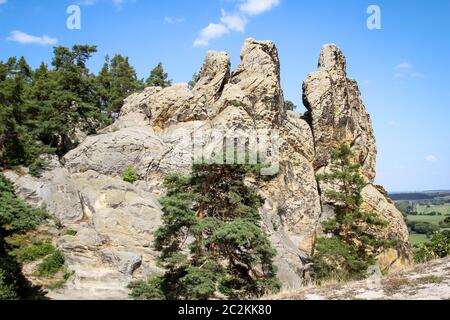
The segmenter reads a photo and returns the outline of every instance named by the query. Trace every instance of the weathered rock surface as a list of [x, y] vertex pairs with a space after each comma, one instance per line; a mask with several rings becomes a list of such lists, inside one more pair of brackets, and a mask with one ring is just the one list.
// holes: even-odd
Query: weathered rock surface
[[330, 163], [331, 151], [336, 147], [344, 143], [351, 145], [357, 162], [361, 164], [363, 173], [369, 182], [373, 182], [375, 175], [376, 150], [375, 139], [370, 118], [362, 102], [360, 92], [356, 81], [347, 78], [346, 69], [346, 60], [340, 49], [333, 45], [325, 45], [322, 49], [319, 60], [319, 70], [310, 74], [303, 83], [303, 101], [309, 112], [308, 117], [310, 118], [316, 147], [315, 169], [319, 169], [325, 167]]
[[[286, 112], [280, 81], [280, 66], [276, 47], [272, 42], [247, 39], [241, 52], [241, 64], [231, 73], [229, 56], [222, 52], [208, 52], [196, 86], [190, 91], [186, 85], [175, 85], [164, 89], [153, 87], [127, 98], [116, 122], [96, 135], [90, 136], [63, 158], [63, 165], [55, 164], [38, 179], [9, 172], [8, 177], [14, 182], [20, 194], [33, 204], [47, 204], [51, 212], [60, 218], [66, 226], [78, 232], [75, 236], [63, 236], [56, 240], [59, 247], [67, 257], [67, 267], [77, 275], [65, 288], [51, 293], [51, 298], [80, 299], [126, 299], [128, 292], [125, 286], [133, 279], [140, 279], [158, 271], [155, 264], [157, 253], [152, 250], [153, 233], [161, 223], [161, 209], [157, 199], [163, 194], [162, 181], [165, 174], [177, 171], [189, 173], [194, 155], [193, 138], [200, 135], [206, 149], [216, 147], [218, 133], [240, 133], [239, 140], [249, 142], [252, 137], [245, 133], [265, 130], [266, 139], [276, 134], [276, 142], [272, 146], [271, 159], [277, 158], [278, 176], [262, 186], [260, 191], [266, 200], [261, 212], [263, 227], [277, 251], [276, 263], [279, 270], [279, 276], [286, 288], [297, 289], [304, 283], [305, 268], [322, 220], [333, 213], [327, 211], [316, 180], [316, 173], [328, 166], [332, 148], [344, 142], [350, 142], [370, 184], [375, 175], [375, 142], [369, 117], [362, 103], [356, 82], [347, 78], [344, 57], [337, 47], [330, 45], [324, 47], [320, 56], [319, 70], [308, 77], [304, 85], [304, 101], [310, 113], [304, 116], [293, 112]], [[409, 264], [410, 258], [406, 227], [400, 214], [379, 190], [369, 184], [363, 193], [367, 207], [389, 220], [390, 224], [384, 236], [400, 239], [402, 243], [397, 249], [384, 254], [380, 260], [387, 269], [397, 269]], [[129, 164], [135, 166], [140, 181], [132, 184], [122, 182], [122, 173]]]

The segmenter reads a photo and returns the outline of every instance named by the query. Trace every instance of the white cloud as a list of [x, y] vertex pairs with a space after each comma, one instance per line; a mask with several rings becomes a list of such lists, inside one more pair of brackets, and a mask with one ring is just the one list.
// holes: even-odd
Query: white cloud
[[184, 18], [175, 18], [168, 16], [167, 15], [164, 19], [164, 22], [168, 24], [174, 24], [183, 23], [187, 20]]
[[229, 29], [233, 31], [241, 32], [241, 33], [245, 31], [246, 26], [247, 22], [247, 19], [240, 14], [239, 13], [231, 14], [227, 14], [222, 8], [221, 13], [222, 13], [221, 22]]
[[221, 24], [210, 23], [209, 25], [200, 31], [199, 37], [195, 40], [194, 45], [195, 46], [206, 46], [208, 45], [210, 40], [222, 37], [225, 34], [229, 32], [229, 30], [225, 25]]
[[422, 79], [427, 79], [428, 77], [424, 74], [413, 70], [414, 66], [410, 63], [408, 62], [404, 62], [399, 64], [394, 68], [398, 70], [394, 75], [395, 78], [403, 78]]
[[438, 160], [436, 156], [433, 155], [429, 155], [424, 159], [428, 162], [437, 162]]
[[399, 69], [410, 69], [414, 66], [410, 63], [408, 62], [404, 62], [399, 64], [394, 68]]
[[411, 73], [411, 78], [422, 79], [427, 79], [427, 76], [425, 74], [417, 72]]
[[7, 0], [0, 0], [0, 5], [6, 4], [7, 2]]
[[221, 14], [220, 23], [211, 23], [200, 31], [198, 36], [194, 42], [194, 46], [205, 46], [209, 45], [210, 40], [219, 38], [231, 31], [244, 33], [248, 21], [248, 17], [258, 15], [270, 10], [279, 4], [282, 0], [240, 0], [240, 4], [234, 13], [229, 14], [222, 9]]
[[52, 38], [46, 35], [40, 36], [36, 36], [30, 35], [21, 31], [16, 30], [11, 32], [9, 38], [8, 36], [7, 40], [17, 42], [23, 44], [28, 44], [49, 45], [54, 45], [59, 41], [55, 38]]
[[243, 4], [241, 4], [239, 8], [241, 12], [242, 12], [251, 16], [256, 15], [258, 15], [262, 13], [270, 10], [274, 7], [278, 5], [280, 2], [280, 0], [245, 0]]

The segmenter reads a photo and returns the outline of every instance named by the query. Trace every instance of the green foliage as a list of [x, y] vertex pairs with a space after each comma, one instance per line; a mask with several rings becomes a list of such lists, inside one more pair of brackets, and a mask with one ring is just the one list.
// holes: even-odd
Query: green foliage
[[[42, 296], [39, 288], [34, 287], [26, 280], [21, 271], [20, 265], [11, 252], [13, 249], [6, 239], [8, 239], [19, 244], [23, 243], [22, 234], [28, 231], [33, 230], [41, 223], [43, 222], [48, 215], [44, 209], [33, 209], [28, 207], [23, 200], [21, 200], [15, 196], [12, 184], [0, 172], [0, 299], [36, 299]], [[23, 258], [28, 258], [28, 255], [24, 255]]]
[[106, 56], [104, 65], [97, 78], [98, 91], [99, 95], [99, 107], [102, 112], [106, 114], [113, 112], [119, 112], [123, 104], [124, 99], [133, 93], [143, 88], [142, 82], [138, 80], [135, 69], [130, 65], [128, 57], [124, 57], [118, 54], [116, 54], [110, 62], [109, 56]]
[[165, 296], [162, 289], [163, 280], [161, 276], [154, 276], [149, 278], [145, 281], [136, 281], [129, 283], [128, 287], [131, 291], [130, 297], [136, 300], [164, 300]]
[[38, 159], [41, 154], [56, 154], [61, 157], [78, 143], [75, 138], [77, 129], [91, 135], [113, 121], [112, 112], [118, 113], [125, 97], [144, 88], [143, 82], [138, 80], [134, 68], [130, 65], [127, 57], [116, 54], [110, 62], [108, 58], [98, 76], [93, 75], [87, 67], [87, 62], [97, 50], [96, 46], [76, 45], [70, 49], [65, 47], [55, 47], [51, 67], [43, 63], [34, 71], [27, 63], [23, 57], [19, 59], [13, 57], [4, 62], [0, 61], [0, 167], [30, 166], [30, 174], [38, 176], [44, 167]]
[[39, 241], [22, 247], [17, 248], [11, 251], [11, 255], [15, 257], [18, 262], [22, 263], [26, 263], [35, 261], [39, 259], [47, 256], [53, 253], [56, 249], [51, 243], [47, 242], [43, 242]]
[[137, 181], [138, 179], [134, 166], [131, 165], [127, 167], [126, 168], [123, 173], [123, 180], [126, 182], [133, 183]]
[[417, 234], [421, 234], [430, 235], [440, 230], [440, 227], [428, 222], [420, 222], [408, 221], [407, 224], [411, 231]]
[[442, 233], [436, 232], [432, 236], [429, 242], [423, 243], [417, 246], [414, 250], [414, 256], [417, 263], [423, 263], [430, 260], [447, 257], [450, 253], [450, 239], [446, 235]]
[[65, 261], [64, 255], [58, 250], [53, 253], [45, 258], [42, 263], [38, 265], [36, 272], [36, 276], [37, 275], [41, 277], [49, 277], [54, 275], [62, 269], [64, 265]]
[[70, 229], [65, 229], [63, 233], [63, 235], [74, 236], [78, 235], [77, 234], [77, 231]]
[[130, 283], [133, 299], [195, 299], [204, 300], [213, 298], [219, 293], [229, 298], [247, 298], [260, 297], [266, 293], [275, 292], [281, 288], [272, 261], [275, 254], [269, 241], [261, 229], [259, 210], [263, 202], [255, 187], [249, 186], [244, 182], [245, 177], [252, 175], [257, 181], [259, 177], [255, 174], [256, 170], [250, 166], [236, 165], [215, 165], [201, 164], [194, 165], [192, 175], [188, 177], [177, 174], [168, 175], [165, 180], [167, 195], [160, 200], [163, 207], [163, 224], [155, 234], [155, 249], [161, 253], [157, 263], [167, 271], [164, 275], [141, 282]]
[[14, 281], [11, 281], [11, 279], [8, 279], [8, 275], [5, 271], [5, 270], [0, 269], [0, 300], [14, 300], [18, 299], [18, 298]]
[[334, 205], [335, 218], [324, 222], [323, 227], [325, 233], [333, 236], [318, 239], [316, 244], [313, 258], [318, 280], [330, 278], [343, 280], [354, 279], [360, 279], [364, 277], [369, 266], [375, 264], [375, 257], [383, 249], [395, 245], [397, 241], [388, 241], [377, 238], [375, 231], [387, 226], [387, 222], [377, 217], [374, 213], [361, 210], [361, 206], [363, 201], [361, 193], [366, 184], [359, 172], [359, 166], [353, 163], [353, 155], [349, 146], [343, 145], [333, 152], [331, 169], [329, 173], [318, 175], [318, 180], [336, 187], [333, 189], [325, 192], [325, 197]]
[[37, 158], [29, 167], [29, 174], [34, 177], [40, 177], [41, 175], [41, 171], [46, 169], [46, 164], [44, 160]]
[[168, 80], [168, 74], [164, 71], [163, 64], [159, 63], [151, 72], [149, 77], [148, 77], [146, 81], [146, 85], [152, 87], [160, 87], [164, 88], [168, 87], [172, 85], [171, 80]]
[[188, 87], [191, 91], [194, 88], [200, 78], [200, 75], [198, 73], [194, 73], [194, 75], [193, 75], [191, 80], [188, 83]]
[[285, 100], [285, 109], [289, 111], [293, 111], [298, 107], [291, 101], [287, 100], [286, 102]]
[[35, 229], [40, 224], [44, 222], [48, 217], [47, 211], [43, 208], [29, 208], [24, 201], [16, 197], [11, 183], [0, 172], [0, 224], [5, 231], [14, 232], [24, 232]]

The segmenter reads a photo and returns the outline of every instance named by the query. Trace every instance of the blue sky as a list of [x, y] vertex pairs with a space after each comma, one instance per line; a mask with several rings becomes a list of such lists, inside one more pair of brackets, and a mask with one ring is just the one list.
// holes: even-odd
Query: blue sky
[[[162, 61], [174, 82], [187, 82], [200, 67], [207, 50], [223, 50], [230, 54], [234, 67], [239, 63], [239, 52], [245, 37], [274, 40], [279, 50], [282, 70], [282, 84], [286, 98], [295, 102], [300, 112], [304, 111], [301, 99], [301, 85], [307, 74], [315, 70], [321, 45], [335, 42], [347, 56], [349, 76], [359, 82], [365, 104], [372, 117], [379, 151], [377, 183], [384, 185], [389, 191], [405, 191], [439, 189], [450, 189], [450, 66], [450, 0], [382, 0], [317, 0], [313, 1], [293, 0], [169, 0], [163, 1], [141, 0], [0, 0], [0, 61], [12, 56], [25, 56], [34, 68], [42, 61], [50, 62], [53, 45], [96, 44], [99, 50], [89, 65], [95, 73], [102, 66], [104, 55], [118, 53], [129, 56], [140, 77], [145, 77], [153, 66]], [[70, 30], [66, 28], [67, 6], [79, 3], [81, 10], [81, 30]], [[368, 5], [377, 4], [381, 10], [381, 30], [369, 30], [366, 25]]]

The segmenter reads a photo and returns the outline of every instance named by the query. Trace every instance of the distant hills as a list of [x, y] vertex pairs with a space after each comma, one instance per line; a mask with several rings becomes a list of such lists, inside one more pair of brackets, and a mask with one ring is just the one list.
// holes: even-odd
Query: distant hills
[[447, 198], [445, 199], [450, 199], [450, 190], [433, 190], [431, 191], [409, 192], [395, 192], [389, 193], [389, 197], [393, 200], [396, 201], [409, 200], [413, 201], [414, 200], [429, 200]]

